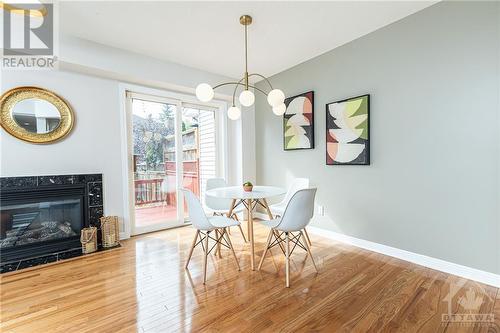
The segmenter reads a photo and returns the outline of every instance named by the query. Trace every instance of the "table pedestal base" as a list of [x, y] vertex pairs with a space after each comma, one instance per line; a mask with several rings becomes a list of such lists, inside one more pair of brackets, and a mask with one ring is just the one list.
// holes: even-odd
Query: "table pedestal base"
[[248, 238], [250, 242], [250, 249], [251, 257], [250, 255], [251, 269], [255, 271], [255, 250], [254, 246], [253, 217], [253, 210], [259, 205], [263, 207], [266, 211], [270, 220], [274, 218], [271, 212], [267, 203], [266, 199], [243, 199], [238, 201], [233, 199], [228, 215], [231, 216], [232, 212], [233, 212], [234, 208], [241, 204], [245, 206], [247, 214], [247, 219], [248, 223], [247, 228]]

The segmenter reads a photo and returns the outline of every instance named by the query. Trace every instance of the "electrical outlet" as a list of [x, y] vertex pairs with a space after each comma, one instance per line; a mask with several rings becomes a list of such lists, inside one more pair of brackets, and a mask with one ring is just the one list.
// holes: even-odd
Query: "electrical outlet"
[[325, 207], [320, 205], [318, 205], [317, 208], [317, 214], [320, 216], [324, 216], [325, 214]]

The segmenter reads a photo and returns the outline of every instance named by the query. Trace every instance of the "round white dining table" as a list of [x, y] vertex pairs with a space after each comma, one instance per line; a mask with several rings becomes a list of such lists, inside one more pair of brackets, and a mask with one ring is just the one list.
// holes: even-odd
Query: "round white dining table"
[[259, 205], [266, 209], [269, 218], [273, 220], [273, 216], [270, 210], [266, 199], [272, 197], [284, 194], [287, 191], [279, 187], [267, 186], [254, 186], [252, 191], [248, 192], [244, 191], [242, 186], [233, 186], [229, 187], [224, 187], [208, 190], [206, 191], [206, 195], [218, 198], [232, 199], [232, 201], [228, 215], [231, 216], [234, 208], [241, 204], [244, 205], [247, 211], [248, 221], [248, 237], [250, 242], [251, 262], [251, 269], [255, 271], [254, 235], [253, 232], [253, 210]]

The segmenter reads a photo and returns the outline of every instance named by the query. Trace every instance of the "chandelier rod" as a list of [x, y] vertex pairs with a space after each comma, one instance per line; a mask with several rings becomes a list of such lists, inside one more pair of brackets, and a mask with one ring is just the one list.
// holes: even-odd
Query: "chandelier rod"
[[248, 58], [247, 33], [247, 29], [248, 25], [246, 24], [244, 25], [245, 33], [245, 73], [244, 77], [245, 81], [245, 88], [247, 91], [249, 86], [248, 77], [249, 79], [248, 70]]

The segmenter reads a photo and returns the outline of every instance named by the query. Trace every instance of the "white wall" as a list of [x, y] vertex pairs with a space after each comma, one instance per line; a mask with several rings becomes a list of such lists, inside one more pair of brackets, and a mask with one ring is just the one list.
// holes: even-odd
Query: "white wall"
[[[129, 52], [70, 36], [61, 36], [61, 43], [60, 68], [64, 70], [102, 77], [124, 82], [134, 83], [150, 87], [185, 93], [194, 95], [197, 84], [204, 82], [214, 85], [223, 82], [234, 81], [234, 79], [181, 65]], [[244, 180], [255, 180], [255, 111], [253, 106], [249, 108], [242, 108], [242, 120], [235, 121], [227, 120], [228, 138], [228, 182], [232, 184], [240, 184]], [[232, 86], [226, 86], [216, 90], [215, 98], [231, 103], [233, 90]]]
[[[60, 68], [65, 70], [80, 71], [86, 74], [90, 74], [153, 87], [194, 94], [195, 88], [199, 83], [204, 82], [214, 85], [221, 82], [234, 81], [234, 78], [227, 77], [178, 64], [130, 52], [70, 36], [62, 35], [60, 39]], [[233, 90], [229, 87], [223, 87], [217, 90], [216, 98], [228, 100]]]
[[2, 76], [2, 92], [18, 86], [30, 85], [42, 87], [54, 91], [65, 99], [75, 111], [76, 121], [73, 131], [64, 140], [48, 145], [37, 145], [21, 141], [8, 134], [2, 129], [0, 133], [0, 149], [1, 157], [0, 172], [1, 176], [42, 175], [91, 173], [103, 173], [104, 197], [105, 214], [123, 216], [122, 183], [120, 140], [120, 125], [118, 91], [118, 84], [113, 81], [71, 73], [55, 71], [41, 73], [30, 71], [3, 71]]
[[[1, 160], [0, 169], [0, 176], [38, 175], [48, 174], [103, 173], [105, 191], [104, 196], [105, 214], [123, 216], [126, 208], [123, 203], [123, 178], [121, 130], [120, 116], [121, 108], [119, 89], [120, 82], [132, 83], [171, 91], [193, 94], [197, 84], [204, 81], [213, 84], [233, 80], [226, 77], [163, 61], [82, 40], [63, 36], [60, 47], [60, 70], [48, 71], [2, 71], [0, 79], [2, 93], [13, 87], [31, 85], [49, 89], [63, 97], [73, 108], [76, 118], [75, 126], [71, 134], [63, 140], [54, 144], [44, 145], [35, 145], [18, 140], [1, 130], [0, 135]], [[253, 136], [253, 132], [244, 134], [247, 127], [246, 122], [253, 121], [253, 117], [235, 122], [227, 120], [228, 134], [226, 138], [228, 142], [227, 160], [229, 184], [239, 184], [249, 171], [253, 180], [255, 176], [255, 153], [254, 146], [246, 150], [241, 149]], [[223, 90], [215, 97], [224, 100], [230, 100], [230, 90]], [[253, 114], [253, 109], [245, 110]], [[242, 160], [246, 160], [244, 169]]]
[[[260, 183], [286, 185], [294, 177], [308, 177], [318, 190], [316, 203], [326, 207], [326, 216], [316, 216], [313, 222], [315, 226], [355, 237], [494, 273], [500, 273], [500, 213], [499, 162], [500, 74], [499, 70], [500, 48], [500, 2], [452, 2], [439, 3], [397, 22], [272, 77], [273, 86], [282, 88], [288, 97], [311, 90], [315, 91], [315, 150], [283, 151], [282, 119], [273, 115], [264, 98], [256, 97], [257, 178]], [[371, 166], [325, 166], [325, 104], [366, 93], [371, 94], [370, 126], [371, 136]]]

